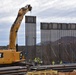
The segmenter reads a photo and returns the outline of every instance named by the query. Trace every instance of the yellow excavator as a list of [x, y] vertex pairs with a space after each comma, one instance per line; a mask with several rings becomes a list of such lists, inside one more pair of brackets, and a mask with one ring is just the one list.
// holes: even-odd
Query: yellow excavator
[[17, 17], [11, 28], [10, 33], [9, 41], [9, 45], [7, 50], [0, 50], [0, 65], [3, 64], [11, 64], [19, 62], [21, 62], [26, 59], [23, 58], [22, 52], [18, 51], [17, 50], [16, 45], [17, 33], [21, 23], [24, 16], [27, 12], [32, 10], [32, 9], [31, 5], [26, 5], [26, 6], [21, 8], [18, 13]]

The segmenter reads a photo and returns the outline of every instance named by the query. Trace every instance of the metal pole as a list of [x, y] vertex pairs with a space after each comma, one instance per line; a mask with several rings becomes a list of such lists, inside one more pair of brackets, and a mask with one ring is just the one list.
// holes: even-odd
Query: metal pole
[[26, 55], [26, 60], [28, 60], [28, 36], [26, 36], [26, 52], [25, 57]]
[[34, 58], [37, 56], [36, 51], [36, 37], [34, 37]]

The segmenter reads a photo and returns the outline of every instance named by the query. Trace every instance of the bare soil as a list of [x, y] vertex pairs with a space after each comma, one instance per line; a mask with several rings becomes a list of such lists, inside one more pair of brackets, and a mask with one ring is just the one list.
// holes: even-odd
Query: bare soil
[[76, 75], [76, 71], [72, 71], [74, 72], [59, 72], [58, 75]]

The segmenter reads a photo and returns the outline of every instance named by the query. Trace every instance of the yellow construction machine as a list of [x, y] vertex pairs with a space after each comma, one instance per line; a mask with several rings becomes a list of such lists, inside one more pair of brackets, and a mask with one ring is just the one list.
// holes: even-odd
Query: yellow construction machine
[[23, 61], [24, 60], [25, 60], [23, 57], [22, 52], [18, 51], [17, 50], [16, 45], [17, 33], [23, 18], [25, 14], [29, 11], [31, 11], [32, 7], [30, 5], [26, 5], [26, 6], [21, 8], [18, 13], [17, 17], [11, 28], [10, 32], [9, 45], [7, 50], [0, 50], [0, 65], [5, 64], [11, 64]]

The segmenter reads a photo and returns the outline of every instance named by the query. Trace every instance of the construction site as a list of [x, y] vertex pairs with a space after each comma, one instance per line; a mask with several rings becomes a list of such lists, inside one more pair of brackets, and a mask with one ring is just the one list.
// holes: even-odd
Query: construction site
[[[26, 5], [26, 6], [19, 9], [18, 14], [16, 19], [12, 25], [10, 29], [9, 42], [10, 43], [6, 45], [8, 46], [0, 46], [0, 75], [76, 75], [76, 23], [68, 23], [50, 22], [40, 22], [40, 29], [39, 29], [41, 34], [40, 35], [40, 39], [41, 39], [40, 43], [37, 43], [37, 17], [36, 15], [32, 16], [26, 16], [25, 14], [33, 9], [31, 5]], [[17, 33], [21, 24], [24, 16], [25, 20], [25, 45], [19, 46], [21, 45], [18, 45], [17, 41], [22, 41], [17, 39], [18, 38]]]

